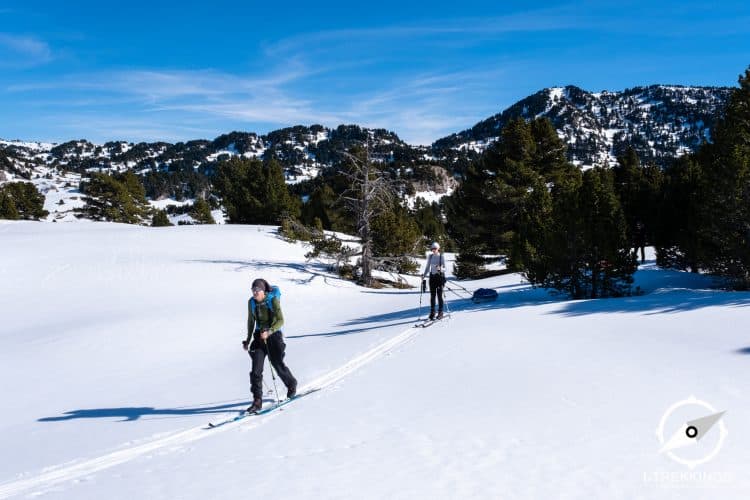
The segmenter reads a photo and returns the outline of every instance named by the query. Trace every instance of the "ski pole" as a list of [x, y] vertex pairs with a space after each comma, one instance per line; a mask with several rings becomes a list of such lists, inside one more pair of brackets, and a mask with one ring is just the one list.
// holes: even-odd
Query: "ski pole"
[[422, 295], [424, 291], [425, 287], [425, 281], [423, 276], [420, 286], [419, 310], [418, 313], [418, 322], [421, 318], [422, 299]]
[[451, 283], [457, 286], [470, 295], [473, 295], [471, 291], [468, 290], [459, 284], [454, 282]]
[[446, 286], [445, 289], [448, 289], [446, 290], [450, 291], [459, 298], [462, 299], [466, 298], [464, 297], [463, 297], [454, 290]]
[[276, 394], [277, 403], [280, 403], [280, 400], [277, 388], [275, 373], [273, 367], [271, 360], [271, 356], [269, 347], [267, 343], [267, 339], [263, 339], [264, 343], [266, 347], [266, 351], [268, 354], [269, 362], [269, 366], [272, 376], [274, 389]]

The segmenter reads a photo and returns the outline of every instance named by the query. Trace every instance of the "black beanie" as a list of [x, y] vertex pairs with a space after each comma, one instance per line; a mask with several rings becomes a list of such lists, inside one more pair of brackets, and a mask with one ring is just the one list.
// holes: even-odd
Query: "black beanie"
[[271, 288], [267, 281], [265, 279], [259, 278], [255, 279], [252, 283], [251, 288], [255, 288], [257, 287], [261, 288], [266, 292], [270, 292]]

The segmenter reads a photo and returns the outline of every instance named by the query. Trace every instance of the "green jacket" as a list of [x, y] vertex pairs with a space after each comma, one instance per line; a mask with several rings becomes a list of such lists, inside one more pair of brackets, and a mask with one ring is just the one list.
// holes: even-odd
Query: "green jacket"
[[273, 312], [272, 317], [273, 321], [271, 322], [268, 308], [265, 300], [256, 303], [256, 315], [253, 314], [251, 303], [252, 297], [248, 302], [247, 342], [251, 342], [253, 333], [267, 328], [272, 334], [280, 330], [284, 323], [283, 315], [278, 297], [272, 298], [272, 306]]

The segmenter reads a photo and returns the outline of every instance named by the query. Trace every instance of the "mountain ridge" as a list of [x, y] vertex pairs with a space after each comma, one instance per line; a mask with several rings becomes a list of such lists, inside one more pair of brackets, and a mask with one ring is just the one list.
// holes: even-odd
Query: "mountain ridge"
[[543, 89], [517, 102], [500, 113], [479, 122], [470, 128], [435, 141], [431, 147], [439, 150], [471, 148], [475, 145], [479, 152], [498, 137], [501, 129], [510, 119], [521, 117], [527, 119], [543, 116], [550, 118], [558, 134], [568, 147], [568, 156], [571, 161], [582, 166], [611, 163], [630, 146], [636, 150], [643, 162], [652, 162], [662, 166], [676, 156], [694, 151], [704, 139], [710, 139], [710, 130], [726, 104], [733, 88], [668, 85], [656, 85], [635, 87], [617, 92], [608, 91], [590, 92], [572, 85]]
[[264, 158], [273, 157], [280, 161], [290, 176], [304, 176], [304, 167], [329, 165], [338, 158], [337, 148], [370, 138], [374, 156], [382, 161], [417, 160], [440, 161], [481, 152], [499, 137], [500, 130], [510, 119], [548, 117], [568, 147], [570, 160], [583, 167], [614, 160], [628, 145], [634, 147], [643, 161], [660, 163], [696, 148], [702, 140], [710, 138], [710, 130], [733, 88], [669, 85], [655, 85], [612, 91], [591, 92], [572, 85], [543, 89], [518, 101], [504, 110], [464, 130], [439, 139], [428, 146], [411, 145], [400, 139], [396, 133], [383, 129], [371, 129], [352, 124], [330, 128], [317, 124], [286, 127], [263, 134], [245, 131], [235, 131], [220, 135], [212, 140], [198, 139], [174, 143], [162, 141], [146, 142], [111, 141], [98, 145], [85, 139], [57, 143], [0, 141], [0, 148], [12, 157], [25, 156], [27, 160], [40, 159], [40, 154], [47, 153], [46, 163], [53, 166], [76, 168], [112, 167], [123, 168], [167, 166], [178, 160], [195, 163], [217, 161], [222, 154]]
[[[543, 89], [464, 130], [439, 139], [429, 146], [409, 145], [394, 132], [382, 128], [371, 129], [352, 124], [329, 128], [316, 124], [308, 126], [300, 125], [278, 129], [265, 134], [242, 131], [229, 132], [212, 139], [197, 139], [176, 143], [111, 141], [98, 145], [84, 139], [55, 143], [0, 141], [0, 182], [16, 180], [34, 180], [41, 193], [73, 188], [77, 179], [86, 178], [90, 172], [132, 170], [143, 176], [147, 194], [151, 200], [192, 198], [205, 190], [218, 163], [234, 156], [278, 161], [284, 170], [287, 183], [294, 184], [313, 179], [337, 165], [352, 146], [367, 141], [371, 158], [380, 163], [402, 182], [407, 196], [425, 193], [430, 200], [450, 193], [466, 167], [498, 138], [504, 125], [514, 118], [548, 117], [567, 146], [568, 159], [583, 169], [597, 165], [612, 165], [629, 146], [636, 150], [642, 162], [665, 166], [676, 157], [696, 150], [703, 141], [710, 139], [711, 129], [728, 101], [733, 88], [666, 85], [635, 87], [617, 92], [608, 91], [592, 92], [571, 85]], [[55, 200], [65, 206], [66, 200]]]

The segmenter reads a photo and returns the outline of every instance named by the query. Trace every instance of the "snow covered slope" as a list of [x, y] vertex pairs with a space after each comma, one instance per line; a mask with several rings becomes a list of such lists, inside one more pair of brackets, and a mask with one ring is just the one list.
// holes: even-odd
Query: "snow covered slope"
[[[750, 486], [748, 434], [743, 427], [750, 418], [747, 383], [750, 372], [750, 340], [744, 332], [750, 298], [747, 294], [713, 291], [707, 278], [656, 269], [650, 261], [635, 276], [644, 296], [596, 301], [560, 301], [529, 287], [516, 274], [475, 282], [448, 282], [451, 318], [426, 329], [411, 328], [420, 311], [419, 290], [367, 290], [338, 279], [304, 260], [305, 247], [280, 240], [270, 228], [255, 226], [188, 226], [153, 228], [111, 224], [53, 224], [0, 222], [0, 316], [0, 387], [4, 412], [0, 424], [0, 498], [250, 498], [744, 498]], [[277, 412], [209, 430], [204, 425], [247, 406], [249, 358], [242, 350], [249, 283], [259, 275], [280, 286], [286, 322], [287, 363], [305, 388], [322, 388]], [[693, 394], [727, 413], [722, 421], [729, 433], [715, 459], [691, 471], [662, 453], [655, 432], [666, 409]], [[480, 286], [499, 290], [498, 302], [476, 306], [463, 297]]]

